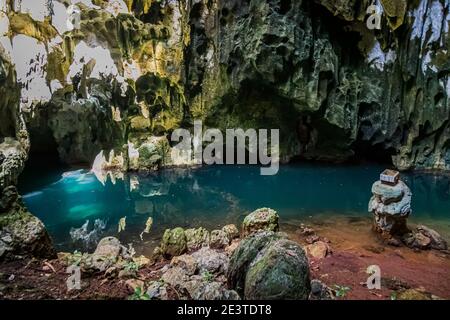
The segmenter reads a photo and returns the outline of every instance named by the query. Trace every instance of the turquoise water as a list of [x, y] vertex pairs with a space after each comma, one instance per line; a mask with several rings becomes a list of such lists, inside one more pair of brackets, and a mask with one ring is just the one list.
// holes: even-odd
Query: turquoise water
[[[270, 207], [278, 211], [282, 222], [299, 221], [312, 216], [357, 216], [368, 217], [367, 206], [371, 193], [371, 186], [384, 168], [376, 165], [342, 166], [300, 164], [281, 167], [277, 176], [260, 176], [258, 167], [246, 166], [228, 166], [167, 170], [146, 175], [128, 174], [113, 183], [110, 178], [104, 185], [88, 170], [40, 172], [23, 175], [20, 185], [24, 200], [29, 209], [45, 223], [59, 250], [91, 249], [99, 238], [108, 235], [118, 236], [123, 243], [131, 243], [138, 248], [154, 248], [165, 229], [177, 226], [190, 227], [204, 226], [211, 229], [230, 223], [240, 223], [245, 215], [259, 207]], [[450, 227], [450, 177], [428, 174], [403, 174], [403, 178], [413, 191], [413, 221], [437, 221]], [[140, 236], [149, 217], [154, 218], [150, 233]], [[119, 220], [126, 217], [126, 229], [119, 234], [117, 229]]]

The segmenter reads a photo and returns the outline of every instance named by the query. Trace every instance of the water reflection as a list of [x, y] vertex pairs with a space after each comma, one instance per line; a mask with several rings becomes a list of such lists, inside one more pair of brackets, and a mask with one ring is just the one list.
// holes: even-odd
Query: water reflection
[[[368, 216], [367, 204], [371, 194], [371, 185], [378, 177], [383, 168], [376, 166], [329, 166], [298, 165], [281, 167], [279, 174], [274, 176], [261, 176], [258, 167], [244, 166], [207, 167], [195, 169], [177, 169], [145, 174], [127, 174], [100, 182], [93, 173], [83, 170], [64, 173], [59, 180], [26, 194], [23, 198], [31, 211], [44, 221], [60, 250], [74, 250], [84, 246], [91, 249], [100, 236], [111, 235], [117, 236], [125, 243], [151, 247], [158, 241], [165, 229], [177, 226], [204, 226], [210, 229], [230, 223], [239, 223], [246, 214], [257, 208], [270, 207], [278, 211], [284, 221], [299, 221], [312, 215], [349, 215]], [[442, 219], [450, 224], [450, 177], [425, 174], [403, 175], [413, 192], [413, 217], [419, 219]], [[118, 234], [117, 229], [119, 220], [126, 216], [126, 229]], [[143, 233], [151, 217], [151, 226], [148, 233]], [[20, 184], [27, 186], [26, 175]]]

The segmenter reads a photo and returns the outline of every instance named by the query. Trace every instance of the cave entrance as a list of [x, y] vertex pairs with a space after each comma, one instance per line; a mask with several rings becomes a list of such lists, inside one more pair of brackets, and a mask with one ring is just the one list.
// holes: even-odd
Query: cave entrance
[[393, 167], [393, 163], [392, 158], [396, 153], [395, 148], [386, 148], [382, 143], [374, 144], [370, 141], [358, 140], [353, 144], [352, 148], [355, 154], [352, 158], [352, 162], [361, 163], [367, 162], [368, 163], [375, 163], [389, 167]]
[[21, 193], [24, 194], [39, 189], [44, 186], [57, 181], [61, 178], [61, 174], [69, 168], [60, 159], [57, 144], [53, 136], [53, 132], [49, 127], [45, 117], [37, 117], [37, 119], [33, 119], [28, 125], [28, 130], [30, 138], [30, 149], [27, 162], [23, 171], [19, 178], [19, 182], [18, 186]]

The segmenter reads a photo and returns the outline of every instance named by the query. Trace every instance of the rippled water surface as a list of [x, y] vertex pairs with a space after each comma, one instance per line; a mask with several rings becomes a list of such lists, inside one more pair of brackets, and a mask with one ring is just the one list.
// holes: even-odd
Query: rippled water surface
[[[20, 185], [24, 200], [29, 209], [45, 223], [59, 250], [92, 249], [98, 238], [108, 235], [118, 236], [123, 243], [131, 243], [145, 253], [156, 245], [165, 229], [177, 226], [190, 227], [204, 226], [210, 229], [230, 223], [240, 223], [244, 216], [253, 210], [262, 207], [270, 207], [278, 211], [282, 222], [297, 223], [311, 217], [330, 220], [334, 217], [369, 217], [367, 206], [371, 193], [371, 186], [384, 168], [376, 165], [354, 166], [335, 166], [303, 164], [282, 166], [277, 176], [260, 176], [259, 167], [241, 166], [204, 167], [199, 169], [167, 170], [146, 175], [131, 174], [101, 183], [94, 174], [86, 170], [69, 171], [35, 172], [23, 175]], [[450, 230], [450, 180], [448, 176], [425, 174], [404, 174], [403, 178], [413, 191], [413, 210], [411, 221], [429, 223]], [[150, 233], [140, 236], [150, 216], [154, 219]], [[118, 234], [119, 219], [126, 217], [125, 230]]]

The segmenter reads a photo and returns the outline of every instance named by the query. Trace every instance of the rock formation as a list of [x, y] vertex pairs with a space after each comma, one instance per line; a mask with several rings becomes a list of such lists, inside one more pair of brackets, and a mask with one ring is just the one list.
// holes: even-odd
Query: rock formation
[[[13, 9], [8, 2], [2, 3], [2, 20], [7, 27], [0, 36], [2, 45], [14, 61], [22, 88], [21, 110], [11, 114], [9, 118], [23, 117], [26, 122], [33, 152], [43, 151], [50, 144], [65, 163], [92, 163], [102, 151], [107, 163], [112, 150], [121, 160], [116, 170], [152, 169], [167, 165], [168, 137], [175, 127], [192, 128], [193, 119], [202, 119], [208, 127], [281, 128], [281, 156], [284, 161], [295, 158], [341, 161], [356, 157], [390, 159], [397, 168], [450, 169], [449, 80], [449, 0], [391, 1], [375, 1], [381, 16], [380, 29], [371, 30], [367, 25], [369, 0], [334, 1], [330, 0], [298, 1], [285, 0], [217, 1], [155, 1], [145, 0], [115, 1], [119, 7], [106, 0], [76, 3], [81, 12], [79, 25], [72, 30], [63, 23], [69, 1], [51, 0], [53, 10], [47, 8], [47, 1], [37, 0], [33, 4], [23, 3]], [[31, 58], [17, 54], [25, 45]]]
[[409, 188], [403, 181], [399, 180], [397, 184], [391, 185], [378, 181], [373, 184], [372, 189], [373, 195], [369, 202], [369, 210], [373, 215], [373, 229], [377, 232], [381, 234], [382, 238], [392, 245], [399, 245], [402, 243], [411, 248], [424, 249], [447, 250], [447, 243], [443, 237], [436, 231], [426, 226], [421, 225], [412, 230], [407, 226], [407, 220], [412, 211], [411, 206], [412, 194]]
[[409, 188], [403, 181], [399, 181], [395, 186], [387, 185], [380, 181], [378, 181], [373, 184], [372, 189], [373, 196], [369, 203], [369, 210], [373, 215], [374, 220], [373, 225], [374, 230], [380, 233], [387, 239], [394, 237], [398, 237], [403, 235], [409, 231], [407, 227], [407, 220], [411, 212], [411, 202], [412, 194]]
[[19, 175], [24, 167], [29, 148], [29, 139], [19, 107], [20, 90], [16, 80], [16, 72], [0, 45], [0, 260], [30, 257], [39, 257], [50, 258], [56, 255], [50, 238], [42, 222], [28, 211], [23, 204], [15, 186]]

